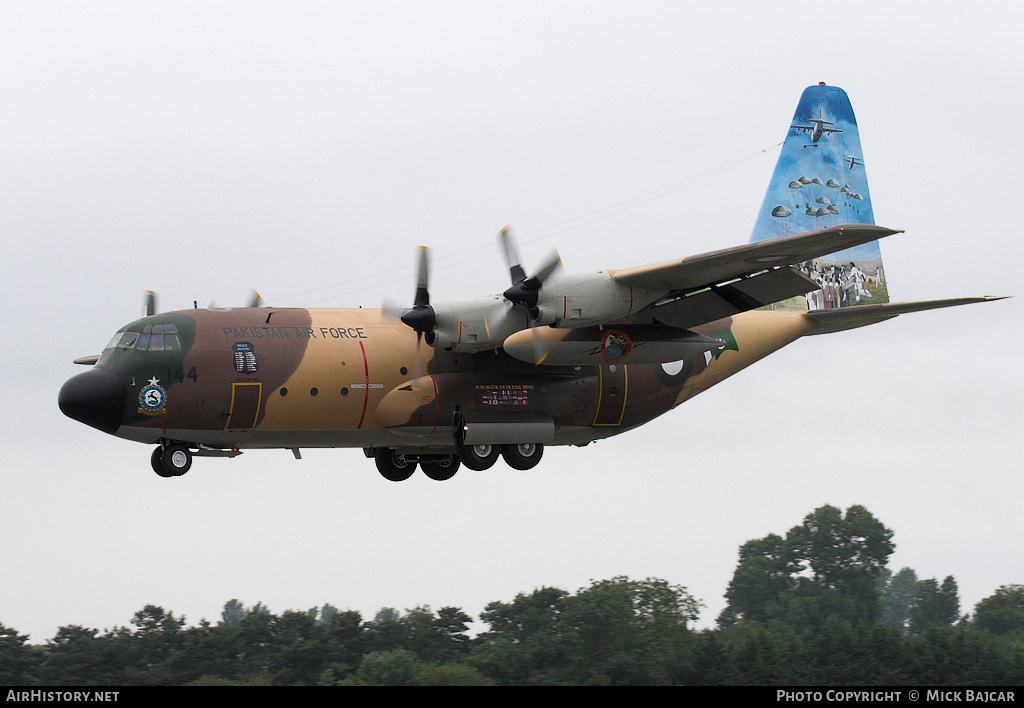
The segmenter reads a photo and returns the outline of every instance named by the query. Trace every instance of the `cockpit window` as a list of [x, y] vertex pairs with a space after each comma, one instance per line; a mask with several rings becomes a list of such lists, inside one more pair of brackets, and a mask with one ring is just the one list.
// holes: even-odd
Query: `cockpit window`
[[126, 332], [118, 332], [111, 340], [104, 351], [116, 348], [125, 349], [133, 347], [139, 335], [138, 333], [125, 331]]
[[141, 351], [179, 351], [181, 347], [177, 327], [173, 324], [161, 324], [157, 325], [146, 325], [141, 332], [126, 331], [115, 334], [106, 348], [134, 349]]

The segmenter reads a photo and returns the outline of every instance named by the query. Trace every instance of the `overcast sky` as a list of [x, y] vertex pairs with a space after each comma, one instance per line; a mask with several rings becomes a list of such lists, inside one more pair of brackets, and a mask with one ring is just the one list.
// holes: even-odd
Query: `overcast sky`
[[[1023, 257], [1019, 225], [1024, 11], [1016, 3], [957, 3], [415, 2], [7, 2], [0, 3], [0, 195], [3, 397], [0, 422], [0, 622], [42, 643], [66, 623], [112, 629], [150, 602], [188, 618], [217, 620], [227, 599], [266, 603], [275, 613], [329, 603], [371, 617], [380, 607], [455, 606], [476, 617], [487, 603], [551, 584], [571, 591], [614, 575], [661, 578], [685, 586], [706, 605], [700, 625], [713, 624], [744, 541], [788, 530], [820, 505], [864, 505], [896, 533], [890, 568], [913, 567], [922, 578], [956, 576], [964, 613], [1002, 584], [1024, 582], [1021, 536], [1024, 317], [1019, 299], [897, 318], [867, 329], [801, 340], [637, 431], [583, 448], [548, 449], [541, 465], [530, 472], [463, 470], [450, 482], [387, 483], [359, 450], [251, 451], [234, 460], [197, 459], [186, 477], [162, 480], [149, 469], [150, 448], [106, 435], [64, 417], [56, 406], [61, 383], [83, 370], [72, 359], [99, 352], [115, 330], [139, 315], [144, 289], [158, 290], [162, 310], [244, 303], [253, 287], [272, 305], [350, 307], [412, 301], [416, 246], [433, 248], [432, 299], [441, 301], [499, 292], [508, 282], [494, 234], [512, 223], [528, 270], [556, 247], [569, 271], [628, 267], [746, 243], [800, 93], [819, 80], [846, 88], [857, 116], [877, 223], [906, 231], [881, 243], [892, 298], [902, 300], [990, 294], [1018, 295]], [[652, 201], [630, 201], [682, 182], [689, 185]]]

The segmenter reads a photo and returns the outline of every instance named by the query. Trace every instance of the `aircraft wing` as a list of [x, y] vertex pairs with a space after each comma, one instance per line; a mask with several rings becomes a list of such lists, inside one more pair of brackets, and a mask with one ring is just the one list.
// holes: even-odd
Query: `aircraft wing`
[[697, 290], [753, 274], [777, 266], [791, 265], [838, 252], [894, 234], [903, 232], [874, 225], [848, 224], [749, 244], [656, 264], [621, 270], [608, 270], [611, 278], [619, 284], [669, 292]]
[[621, 284], [666, 292], [666, 297], [642, 311], [654, 322], [684, 329], [801, 295], [819, 288], [819, 284], [790, 266], [876, 240], [900, 231], [872, 225], [851, 224], [807, 232], [652, 265], [608, 272], [611, 278]]

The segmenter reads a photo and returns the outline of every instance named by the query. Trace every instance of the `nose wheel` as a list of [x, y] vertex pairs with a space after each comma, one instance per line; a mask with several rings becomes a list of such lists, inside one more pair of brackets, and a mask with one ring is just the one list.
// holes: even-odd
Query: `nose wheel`
[[184, 444], [175, 443], [165, 447], [161, 446], [154, 450], [151, 457], [151, 465], [156, 474], [162, 477], [174, 477], [184, 475], [190, 468], [192, 461], [192, 454]]

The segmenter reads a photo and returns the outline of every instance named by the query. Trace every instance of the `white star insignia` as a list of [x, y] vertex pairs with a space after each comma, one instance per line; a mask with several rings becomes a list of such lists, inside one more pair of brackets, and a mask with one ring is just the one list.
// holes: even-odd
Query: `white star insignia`
[[149, 380], [149, 384], [154, 385], [158, 385], [158, 379], [154, 376]]

